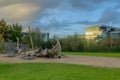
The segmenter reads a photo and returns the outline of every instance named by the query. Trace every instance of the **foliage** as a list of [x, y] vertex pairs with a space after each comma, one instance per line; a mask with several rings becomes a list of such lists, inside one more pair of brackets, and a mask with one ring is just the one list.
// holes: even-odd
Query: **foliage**
[[8, 31], [8, 26], [4, 19], [3, 19], [1, 20], [0, 21], [0, 33], [3, 34]]
[[0, 51], [4, 51], [4, 47], [0, 47]]
[[22, 39], [22, 26], [18, 24], [12, 24], [12, 25], [5, 23], [7, 22], [3, 19], [1, 20], [0, 21], [0, 39], [4, 39], [2, 40], [0, 40], [0, 42], [3, 41], [10, 42], [8, 41], [15, 42], [17, 41], [17, 36], [19, 39], [21, 43]]
[[75, 36], [68, 36], [67, 38], [63, 38], [59, 41], [61, 41], [62, 50], [65, 51], [83, 51], [84, 49], [83, 50], [84, 47], [83, 42], [84, 42], [82, 38], [78, 38], [77, 35], [73, 35]]
[[8, 31], [8, 26], [3, 18], [1, 21], [0, 19], [0, 42], [1, 44], [4, 40], [4, 36], [3, 38], [4, 34]]
[[[45, 45], [45, 41], [42, 39], [42, 35], [40, 29], [38, 28], [34, 28], [36, 29], [31, 29], [31, 34], [34, 47], [35, 48], [39, 48], [44, 46]], [[31, 46], [30, 37], [30, 33], [29, 32], [25, 33], [28, 34], [24, 36], [23, 39], [23, 43], [25, 43], [29, 45], [30, 48]]]
[[77, 51], [83, 52], [81, 51], [88, 52], [120, 52], [120, 38], [108, 38], [110, 37], [106, 38], [102, 39], [103, 40], [93, 39], [89, 39], [89, 40], [85, 38], [80, 37], [82, 38], [80, 38], [76, 35], [72, 36], [69, 36], [65, 38], [61, 38], [60, 41], [61, 41], [62, 51], [68, 51], [79, 52]]
[[50, 39], [45, 42], [45, 46], [43, 47], [48, 48], [49, 48], [49, 49], [53, 47], [56, 43], [55, 39], [53, 38]]
[[109, 68], [97, 67], [85, 66], [69, 64], [65, 64], [51, 63], [19, 63], [21, 64], [17, 63], [12, 64], [6, 63], [0, 63], [0, 80], [22, 80], [20, 79], [25, 80], [119, 80], [120, 78], [120, 69], [118, 68]]
[[[64, 38], [59, 38], [59, 39], [61, 43], [62, 51], [71, 51], [76, 52], [80, 51], [83, 52], [81, 51], [88, 52], [120, 52], [120, 38], [109, 38], [111, 37], [105, 38], [103, 39], [98, 41], [97, 39], [90, 39], [88, 40], [84, 37], [78, 37], [78, 36], [76, 33], [75, 35], [66, 37]], [[5, 42], [3, 41], [10, 42], [17, 42], [17, 38], [19, 38], [19, 42], [24, 43], [29, 45], [30, 48], [31, 46], [30, 37], [29, 32], [25, 33], [28, 35], [23, 35], [22, 28], [23, 27], [19, 24], [10, 24], [12, 25], [5, 23], [7, 22], [3, 19], [1, 20], [0, 21], [0, 43]], [[58, 36], [54, 36], [54, 38], [47, 40], [49, 41], [45, 41], [42, 39], [42, 35], [41, 32], [39, 28], [36, 28], [31, 30], [32, 39], [34, 47], [35, 48], [52, 48], [54, 46], [55, 42], [55, 38], [58, 38]]]
[[4, 38], [6, 42], [10, 42], [9, 41], [13, 42], [17, 42], [17, 38], [19, 38], [19, 41], [22, 42], [22, 35], [23, 37], [22, 30], [22, 26], [18, 24], [11, 24], [13, 25], [9, 25], [9, 30], [5, 33]]

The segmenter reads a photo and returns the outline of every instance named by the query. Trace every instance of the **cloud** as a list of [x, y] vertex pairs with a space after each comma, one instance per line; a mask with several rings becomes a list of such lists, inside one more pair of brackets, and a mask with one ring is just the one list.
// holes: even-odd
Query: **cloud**
[[51, 19], [47, 22], [49, 23], [44, 24], [46, 23], [38, 22], [40, 23], [39, 26], [40, 28], [47, 31], [50, 30], [54, 31], [55, 30], [60, 30], [69, 26], [69, 25], [70, 24], [65, 21], [61, 21], [61, 22], [58, 20], [54, 18]]
[[97, 22], [86, 20], [82, 21], [79, 21], [71, 23], [74, 24], [81, 24], [88, 25], [92, 25], [97, 24]]
[[[73, 7], [73, 9], [83, 10], [86, 11], [90, 11], [95, 9], [98, 8], [98, 4], [96, 5], [93, 3], [101, 3], [105, 0], [99, 0], [99, 2], [95, 0], [90, 0], [89, 2], [86, 0], [75, 0], [77, 1], [71, 0], [61, 0], [63, 1], [57, 0], [0, 0], [0, 11], [1, 9], [0, 13], [2, 13], [0, 17], [4, 17], [4, 16], [6, 17], [7, 15], [8, 19], [18, 21], [23, 19], [24, 20], [28, 20], [26, 19], [31, 20], [28, 18], [32, 18], [33, 20], [42, 19], [43, 17], [52, 16], [50, 15], [52, 14], [54, 17], [54, 14], [51, 13], [51, 14], [49, 12], [52, 10], [56, 10], [58, 9], [64, 12], [64, 8], [65, 10], [69, 10], [67, 9]], [[67, 8], [66, 6], [67, 4]], [[13, 17], [14, 16], [16, 17]]]
[[86, 11], [88, 11], [96, 9], [96, 7], [95, 7], [90, 3], [86, 2], [86, 0], [75, 0], [77, 1], [73, 0], [70, 0], [70, 2], [73, 8], [74, 9]]
[[13, 4], [21, 3], [22, 0], [0, 0], [0, 7], [3, 6], [7, 6]]
[[86, 0], [69, 0], [71, 5], [73, 8], [73, 9], [85, 11], [90, 12], [88, 11], [93, 11], [99, 8], [100, 8], [101, 4], [102, 4], [107, 1], [109, 0], [88, 0], [90, 1]]
[[[31, 25], [37, 27], [39, 27], [38, 26], [44, 30], [50, 31], [53, 30], [65, 30], [65, 29], [69, 30], [73, 29], [70, 27], [76, 27], [73, 25], [82, 25], [82, 24], [86, 25], [90, 25], [103, 24], [103, 23], [108, 24], [110, 23], [115, 24], [119, 24], [120, 18], [119, 16], [120, 12], [120, 0], [82, 0], [0, 0], [0, 18], [4, 18], [8, 21], [21, 23], [22, 25], [26, 26]], [[99, 12], [100, 10], [100, 13], [97, 18], [94, 16], [97, 16], [97, 11]], [[96, 18], [95, 20], [94, 20], [90, 18]]]
[[3, 18], [10, 22], [14, 22], [12, 21], [21, 23], [23, 22], [24, 24], [24, 21], [30, 24], [33, 22], [37, 21], [39, 19], [43, 19], [41, 18], [49, 16], [52, 14], [48, 12], [51, 10], [53, 10], [57, 8], [64, 0], [63, 1], [57, 0], [0, 0], [0, 18]]
[[23, 4], [17, 3], [19, 4], [7, 5], [9, 6], [0, 7], [0, 13], [1, 13], [0, 17], [3, 18], [15, 21], [16, 19], [16, 21], [20, 21], [29, 19], [38, 11], [39, 7], [31, 5], [32, 4]]
[[119, 13], [120, 15], [120, 11], [118, 11], [113, 8], [109, 8], [105, 9], [99, 19], [95, 21], [87, 20], [74, 22], [71, 24], [79, 24], [90, 25], [103, 24], [111, 24], [111, 25], [115, 24], [119, 24], [120, 18]]
[[100, 23], [107, 23], [118, 24], [120, 20], [120, 15], [119, 17], [120, 12], [116, 11], [115, 9], [107, 8], [103, 13], [101, 17], [97, 22]]

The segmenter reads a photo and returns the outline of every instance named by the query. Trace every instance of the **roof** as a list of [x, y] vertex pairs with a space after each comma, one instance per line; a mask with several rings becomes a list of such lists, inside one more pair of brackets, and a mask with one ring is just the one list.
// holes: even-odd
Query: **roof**
[[103, 25], [95, 25], [97, 26], [92, 26], [85, 28], [87, 29], [85, 30], [90, 29], [88, 30], [97, 28], [101, 27], [105, 27], [114, 29], [118, 31], [120, 31], [120, 28], [111, 26]]
[[103, 25], [101, 25], [101, 27], [105, 27], [114, 29], [118, 31], [120, 30], [120, 28], [111, 26]]

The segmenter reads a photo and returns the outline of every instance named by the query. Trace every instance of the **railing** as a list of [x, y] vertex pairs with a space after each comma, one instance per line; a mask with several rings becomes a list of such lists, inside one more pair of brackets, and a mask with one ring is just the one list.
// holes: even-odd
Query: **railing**
[[[17, 43], [12, 43], [4, 42], [6, 43], [1, 43], [0, 46], [0, 53], [14, 53], [14, 54], [18, 53], [18, 50]], [[19, 44], [19, 50], [20, 48], [22, 52], [24, 52], [28, 51], [29, 48], [28, 45], [23, 44]]]

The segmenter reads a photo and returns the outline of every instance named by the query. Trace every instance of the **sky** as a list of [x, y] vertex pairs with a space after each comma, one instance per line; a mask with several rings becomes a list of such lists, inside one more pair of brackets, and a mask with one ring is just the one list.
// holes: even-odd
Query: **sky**
[[23, 31], [24, 31], [28, 30], [28, 26], [30, 26], [33, 28], [38, 27], [42, 30], [40, 31], [48, 32], [52, 35], [51, 36], [55, 35], [57, 36], [64, 37], [68, 35], [79, 34], [85, 34], [85, 28], [91, 26], [98, 25], [102, 24], [115, 27], [120, 27], [120, 0], [0, 0], [0, 19], [4, 19], [3, 18], [9, 23], [18, 23], [22, 25], [23, 27]]

